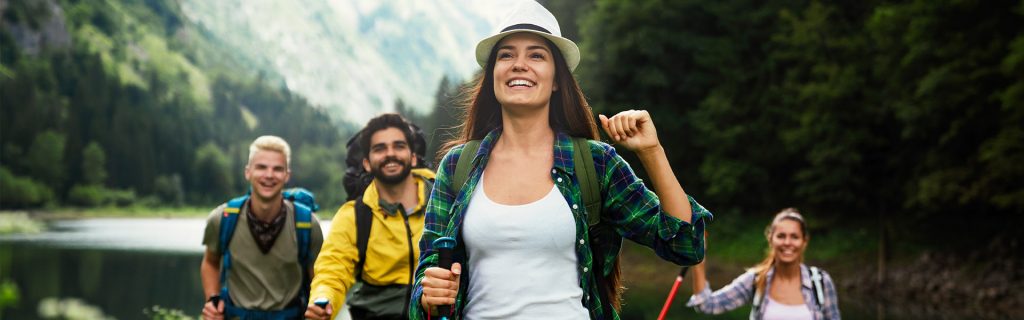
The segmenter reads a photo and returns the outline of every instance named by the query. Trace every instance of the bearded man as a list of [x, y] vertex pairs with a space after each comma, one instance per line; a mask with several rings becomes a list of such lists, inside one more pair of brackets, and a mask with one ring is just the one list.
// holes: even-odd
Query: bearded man
[[414, 154], [413, 133], [409, 123], [397, 113], [387, 113], [371, 119], [360, 133], [359, 142], [364, 154], [362, 166], [374, 178], [361, 197], [343, 204], [334, 217], [331, 227], [314, 267], [315, 276], [311, 284], [310, 303], [304, 316], [309, 319], [334, 319], [334, 314], [347, 302], [352, 319], [408, 319], [407, 312], [414, 269], [418, 263], [419, 251], [418, 243], [422, 234], [426, 204], [432, 188], [435, 174], [428, 169], [413, 169], [418, 163]]

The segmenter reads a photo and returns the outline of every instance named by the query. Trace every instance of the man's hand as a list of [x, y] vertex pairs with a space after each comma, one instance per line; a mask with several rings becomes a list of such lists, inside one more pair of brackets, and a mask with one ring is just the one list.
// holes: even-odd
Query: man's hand
[[332, 306], [328, 303], [325, 308], [321, 308], [320, 306], [313, 304], [308, 305], [304, 316], [306, 319], [327, 320], [332, 319], [333, 311]]
[[421, 306], [425, 309], [430, 310], [430, 313], [436, 314], [437, 310], [436, 307], [443, 305], [454, 305], [460, 284], [461, 264], [456, 262], [452, 264], [451, 270], [447, 270], [439, 267], [432, 267], [425, 270], [423, 279], [421, 283], [423, 287], [423, 293], [421, 299]]
[[202, 311], [203, 318], [207, 320], [223, 320], [224, 318], [223, 314], [224, 306], [223, 301], [217, 300], [217, 305], [215, 306], [213, 301], [206, 302]]

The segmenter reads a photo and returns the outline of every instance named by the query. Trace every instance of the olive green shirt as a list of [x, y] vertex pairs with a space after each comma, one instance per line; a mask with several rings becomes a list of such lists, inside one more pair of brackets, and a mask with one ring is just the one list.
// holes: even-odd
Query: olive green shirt
[[[247, 309], [271, 311], [284, 309], [298, 296], [302, 277], [301, 266], [298, 259], [294, 208], [290, 201], [285, 201], [286, 223], [267, 254], [262, 253], [248, 226], [248, 201], [243, 205], [238, 215], [239, 220], [229, 245], [231, 253], [231, 267], [228, 273], [228, 289], [233, 305]], [[221, 255], [219, 241], [220, 223], [226, 204], [222, 204], [211, 212], [208, 218], [203, 241], [209, 251], [217, 255]], [[310, 231], [310, 256], [315, 258], [319, 253], [323, 240], [323, 233], [317, 219], [314, 214]]]

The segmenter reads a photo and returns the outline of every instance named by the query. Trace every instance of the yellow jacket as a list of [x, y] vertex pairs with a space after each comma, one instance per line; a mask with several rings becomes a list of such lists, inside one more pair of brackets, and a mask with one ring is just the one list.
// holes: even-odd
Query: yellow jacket
[[[373, 216], [368, 246], [361, 279], [366, 283], [379, 286], [390, 285], [409, 285], [411, 281], [410, 277], [418, 263], [419, 251], [419, 242], [423, 231], [425, 206], [429, 196], [425, 179], [434, 179], [435, 173], [427, 169], [413, 169], [412, 173], [418, 186], [418, 203], [413, 213], [408, 216], [408, 230], [404, 218], [404, 213], [385, 214], [379, 204], [379, 195], [374, 181], [367, 187], [363, 195], [363, 201], [371, 210]], [[334, 216], [329, 233], [314, 264], [314, 276], [310, 289], [310, 303], [320, 297], [327, 297], [334, 311], [340, 310], [345, 301], [346, 294], [355, 282], [355, 265], [358, 260], [357, 235], [355, 220], [355, 199], [342, 205]]]

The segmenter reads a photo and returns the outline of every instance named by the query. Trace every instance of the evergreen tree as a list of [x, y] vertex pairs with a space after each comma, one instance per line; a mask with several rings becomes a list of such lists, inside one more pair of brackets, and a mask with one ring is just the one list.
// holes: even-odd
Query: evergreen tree
[[62, 190], [66, 177], [66, 173], [64, 160], [64, 151], [65, 139], [63, 135], [54, 131], [48, 130], [36, 136], [24, 160], [24, 166], [28, 169], [29, 175], [55, 190]]
[[94, 141], [89, 143], [83, 151], [82, 171], [83, 181], [85, 184], [102, 186], [105, 182], [107, 177], [107, 172], [105, 167], [106, 157], [102, 147], [96, 142]]

